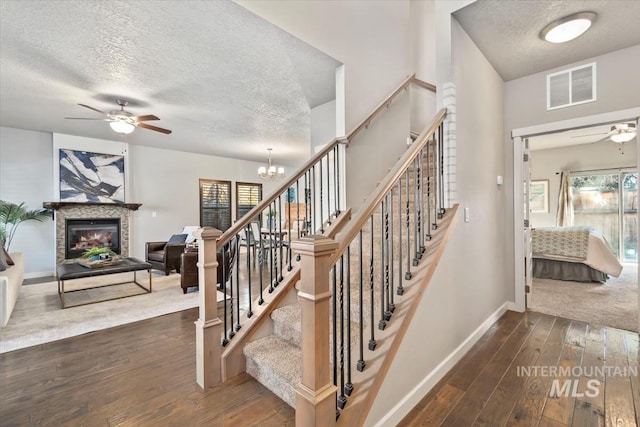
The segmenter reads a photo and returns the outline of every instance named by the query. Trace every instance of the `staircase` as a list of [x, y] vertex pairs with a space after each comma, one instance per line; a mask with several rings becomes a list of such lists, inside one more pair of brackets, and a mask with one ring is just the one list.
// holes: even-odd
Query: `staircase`
[[[420, 263], [413, 246], [407, 251], [407, 225], [410, 233], [417, 233], [415, 225], [418, 218], [413, 214], [418, 191], [422, 190], [415, 185], [417, 163], [413, 162], [407, 169], [394, 188], [391, 196], [386, 197], [387, 207], [379, 204], [362, 229], [362, 249], [359, 237], [348, 248], [350, 264], [348, 290], [351, 302], [343, 313], [343, 341], [349, 339], [352, 349], [359, 349], [361, 325], [363, 334], [363, 346], [372, 358], [376, 353], [370, 339], [370, 334], [378, 335], [375, 341], [392, 338], [397, 331], [385, 334], [386, 324], [392, 319], [397, 303], [404, 298], [405, 289], [418, 286], [412, 278], [419, 270], [424, 270], [426, 263]], [[299, 304], [289, 304], [271, 312], [272, 334], [249, 343], [243, 348], [246, 359], [246, 371], [292, 407], [296, 406], [296, 387], [302, 380], [302, 312]], [[436, 175], [434, 152], [436, 148], [434, 141], [429, 141], [429, 158], [424, 150], [418, 173], [426, 174], [420, 181], [430, 182]], [[423, 233], [430, 236], [435, 245], [429, 246], [428, 251], [436, 251], [442, 242], [434, 240], [434, 236], [444, 230], [433, 228], [433, 221], [423, 225]], [[341, 314], [339, 309], [332, 311], [329, 328], [330, 353], [333, 358], [334, 341], [333, 319]], [[436, 193], [430, 191], [428, 206], [436, 204]], [[352, 384], [348, 384], [343, 394], [345, 401], [352, 390]], [[383, 230], [394, 231], [388, 240], [383, 239]], [[362, 296], [360, 292], [361, 266], [364, 279]], [[328, 368], [334, 372], [335, 359]], [[438, 214], [430, 211], [434, 221]], [[394, 276], [393, 284], [388, 278], [389, 274]], [[377, 274], [371, 275], [371, 265]], [[340, 326], [336, 330], [340, 339]], [[335, 375], [343, 373], [337, 368]], [[334, 378], [334, 385], [338, 385], [338, 379]], [[405, 240], [401, 239], [401, 230]], [[346, 323], [348, 310], [348, 326]], [[385, 262], [385, 255], [389, 261]]]
[[[443, 169], [445, 109], [439, 112], [431, 125], [420, 134], [369, 196], [363, 207], [352, 216], [350, 209], [340, 205], [340, 163], [346, 145], [416, 79], [411, 75], [374, 112], [345, 138], [334, 140], [313, 157], [285, 183], [222, 234], [219, 230], [200, 230], [199, 262], [201, 285], [200, 317], [196, 323], [198, 384], [204, 388], [246, 371], [295, 409], [297, 425], [334, 425], [362, 425], [377, 395], [455, 224], [457, 206], [444, 210]], [[280, 223], [268, 231], [269, 236], [288, 235], [288, 239], [267, 241], [268, 255], [253, 260], [251, 251], [240, 252], [240, 239], [250, 233], [252, 221], [267, 210], [276, 211], [281, 218], [291, 211], [291, 203], [295, 204], [295, 218], [287, 217], [287, 223], [295, 221], [314, 235], [306, 236], [297, 228], [297, 235]], [[232, 267], [218, 289], [228, 296], [219, 312], [216, 305], [217, 250], [236, 245], [236, 257], [228, 261]], [[291, 187], [295, 187], [294, 200], [289, 199]]]

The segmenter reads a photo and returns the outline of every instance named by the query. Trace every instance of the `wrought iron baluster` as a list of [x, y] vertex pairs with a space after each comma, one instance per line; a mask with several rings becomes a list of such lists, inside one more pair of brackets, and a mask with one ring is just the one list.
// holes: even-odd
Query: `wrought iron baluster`
[[399, 240], [399, 244], [398, 248], [400, 253], [399, 252], [398, 265], [398, 285], [396, 291], [399, 296], [403, 295], [404, 291], [403, 282], [403, 256], [402, 251], [403, 251], [402, 228], [402, 210], [403, 206], [402, 201], [402, 178], [399, 178], [398, 181], [398, 222]]
[[[327, 222], [326, 220], [327, 225], [331, 225], [332, 221], [331, 216], [331, 197], [330, 193], [331, 189], [330, 184], [330, 164], [329, 153], [327, 153], [325, 157], [327, 165], [326, 166], [327, 171], [326, 172], [326, 177], [327, 199]], [[322, 162], [322, 159], [319, 161]]]
[[247, 224], [245, 231], [245, 235], [247, 240], [247, 265], [248, 287], [248, 299], [249, 305], [247, 313], [247, 318], [251, 318], [253, 314], [252, 309], [252, 292], [251, 257], [251, 243], [253, 239], [249, 239], [250, 233], [250, 224]]
[[409, 280], [412, 278], [411, 267], [411, 244], [410, 221], [410, 175], [408, 167], [405, 172], [406, 194], [406, 222], [407, 244], [406, 263], [406, 267], [405, 280]]
[[283, 249], [284, 241], [283, 243], [282, 222], [282, 206], [281, 195], [279, 195], [277, 201], [278, 199], [278, 207], [277, 211], [279, 212], [277, 218], [279, 218], [277, 222], [277, 234], [274, 236], [272, 236], [272, 239], [275, 243], [276, 247], [279, 252], [279, 266], [276, 286], [283, 281], [283, 261], [284, 263], [283, 254]]
[[421, 259], [426, 249], [425, 246], [425, 234], [422, 232], [428, 228], [428, 223], [425, 222], [424, 197], [424, 171], [423, 162], [424, 150], [420, 150], [418, 155], [418, 159], [420, 167], [420, 175], [419, 198], [419, 207], [421, 214], [421, 221], [420, 226], [421, 232], [419, 233], [420, 245], [420, 252], [419, 259]]
[[440, 146], [440, 186], [439, 190], [440, 198], [440, 210], [438, 215], [438, 219], [442, 219], [445, 212], [444, 201], [444, 132], [443, 123], [441, 123], [438, 128], [438, 139]]
[[231, 318], [229, 328], [230, 326], [229, 337], [230, 339], [235, 336], [234, 323], [234, 301], [233, 266], [235, 260], [231, 253], [231, 249], [232, 245], [229, 241], [225, 246], [225, 250], [229, 249], [229, 292], [230, 312]]
[[[264, 302], [263, 293], [263, 279], [264, 257], [264, 249], [262, 239], [262, 233], [258, 233], [258, 254], [259, 276], [260, 295], [258, 303], [261, 306]], [[255, 240], [255, 235], [254, 238]]]
[[380, 242], [380, 292], [380, 319], [378, 323], [378, 327], [380, 330], [384, 330], [386, 326], [386, 320], [387, 318], [385, 310], [385, 276], [386, 264], [385, 260], [386, 246], [385, 219], [385, 208], [386, 204], [384, 198], [381, 202], [380, 223], [380, 233], [381, 237]]
[[362, 372], [367, 364], [364, 360], [364, 306], [363, 308], [364, 303], [363, 296], [364, 290], [363, 283], [364, 285], [363, 252], [363, 232], [360, 228], [359, 235], [359, 359], [357, 363], [357, 371]]
[[[338, 408], [343, 409], [347, 401], [345, 390], [345, 374], [344, 361], [345, 357], [344, 338], [344, 332], [345, 328], [344, 319], [344, 312], [345, 308], [344, 303], [344, 254], [340, 258], [340, 283], [339, 296], [340, 300], [339, 307], [340, 314], [339, 318], [340, 322], [340, 356], [339, 360], [340, 372], [340, 394], [338, 397]], [[338, 337], [334, 335], [334, 343]]]
[[335, 154], [336, 186], [336, 200], [335, 211], [336, 217], [341, 213], [340, 192], [340, 169], [339, 154], [340, 150], [339, 149], [340, 145], [337, 145], [335, 149]]
[[[274, 291], [274, 251], [272, 239], [273, 227], [273, 221], [269, 219], [268, 224], [268, 231], [267, 242], [269, 253], [269, 271], [270, 277], [269, 288], [268, 292], [271, 293]], [[275, 212], [272, 208], [271, 204], [269, 210]]]
[[[222, 266], [217, 267], [222, 269], [222, 282], [220, 285], [222, 293], [226, 296], [226, 288], [227, 274], [225, 266], [227, 265], [226, 254], [225, 246], [223, 244], [222, 251]], [[225, 297], [225, 299], [223, 302], [223, 324], [224, 334], [222, 342], [223, 347], [227, 345], [229, 341], [228, 332], [227, 302]]]
[[374, 236], [374, 217], [375, 216], [371, 215], [370, 220], [370, 262], [369, 269], [370, 291], [370, 328], [371, 336], [368, 347], [371, 351], [375, 350], [377, 344], [375, 338], [374, 332], [375, 328], [374, 323], [374, 313], [375, 309], [374, 304], [374, 246], [373, 242]]
[[388, 256], [389, 258], [389, 270], [388, 274], [389, 278], [389, 291], [387, 297], [389, 315], [395, 311], [394, 296], [394, 262], [395, 264], [394, 255], [394, 220], [393, 222], [394, 214], [394, 209], [393, 196], [394, 188], [392, 187], [389, 193], [389, 198], [388, 211], [390, 211], [389, 220], [389, 244], [390, 248]]
[[[435, 138], [434, 140], [432, 136], [432, 141], [428, 141], [426, 146], [427, 160], [427, 225], [425, 238], [429, 242], [432, 238], [430, 231], [429, 224], [432, 224], [431, 219], [431, 213], [432, 205], [431, 207], [432, 199], [432, 182], [431, 177], [432, 173], [431, 156], [431, 152], [430, 147], [432, 142], [435, 143]], [[435, 205], [434, 207], [434, 214], [435, 212]]]
[[319, 167], [319, 192], [320, 214], [320, 226], [319, 233], [322, 234], [324, 233], [324, 221], [322, 217], [323, 213], [323, 176], [322, 159], [320, 159], [319, 163], [318, 161]]
[[350, 275], [351, 269], [351, 246], [348, 246], [346, 251], [347, 255], [346, 262], [347, 267], [346, 270], [346, 283], [347, 287], [346, 290], [347, 294], [346, 295], [347, 300], [346, 304], [347, 344], [347, 360], [346, 364], [347, 368], [347, 381], [345, 385], [345, 395], [350, 396], [353, 390], [352, 375], [352, 362], [351, 333], [351, 329], [352, 325], [351, 320], [351, 279]]
[[421, 257], [420, 246], [420, 239], [419, 237], [421, 233], [420, 222], [421, 224], [421, 213], [419, 209], [419, 204], [420, 182], [419, 176], [420, 174], [420, 169], [418, 165], [418, 161], [417, 156], [414, 160], [414, 222], [414, 251], [413, 266], [417, 266]]
[[235, 246], [235, 251], [234, 260], [236, 264], [236, 300], [237, 298], [236, 304], [236, 308], [237, 312], [235, 330], [238, 331], [241, 329], [240, 320], [240, 313], [241, 309], [240, 304], [240, 284], [241, 286], [239, 274], [240, 267], [239, 244], [239, 237], [237, 234], [233, 240], [232, 238], [232, 245]]
[[334, 385], [337, 386], [338, 384], [337, 371], [338, 367], [337, 362], [337, 345], [338, 341], [337, 328], [338, 317], [337, 308], [337, 264], [332, 267], [332, 315], [333, 340], [332, 345], [333, 369], [333, 377]]

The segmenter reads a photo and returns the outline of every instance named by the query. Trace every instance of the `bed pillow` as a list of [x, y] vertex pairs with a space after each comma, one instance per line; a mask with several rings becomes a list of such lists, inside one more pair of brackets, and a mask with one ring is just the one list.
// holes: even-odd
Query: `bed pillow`
[[187, 239], [187, 234], [175, 234], [171, 236], [172, 237], [168, 240], [167, 244], [181, 244], [185, 243], [186, 237]]
[[8, 266], [12, 266], [16, 264], [14, 262], [4, 247], [2, 247], [2, 250], [6, 259], [6, 262]]

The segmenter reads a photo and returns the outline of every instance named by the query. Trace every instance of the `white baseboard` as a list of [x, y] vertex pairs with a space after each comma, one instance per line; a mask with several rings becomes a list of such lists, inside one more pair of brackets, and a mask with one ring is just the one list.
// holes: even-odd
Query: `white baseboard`
[[55, 276], [55, 272], [51, 271], [48, 271], [44, 272], [24, 273], [24, 279], [29, 279], [38, 278], [42, 277]]
[[509, 307], [515, 307], [515, 303], [505, 302], [500, 308], [493, 313], [432, 371], [412, 390], [395, 406], [381, 419], [374, 426], [396, 426], [444, 376], [471, 348], [494, 323], [508, 310], [518, 311]]
[[516, 302], [507, 302], [507, 310], [512, 311], [519, 312], [521, 313], [525, 311], [525, 307], [515, 303]]

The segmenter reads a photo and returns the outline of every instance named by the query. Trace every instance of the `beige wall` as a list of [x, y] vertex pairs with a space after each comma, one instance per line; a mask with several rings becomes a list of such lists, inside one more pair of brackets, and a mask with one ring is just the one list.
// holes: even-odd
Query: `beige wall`
[[[366, 424], [373, 425], [417, 387], [466, 339], [491, 315], [502, 307], [512, 296], [513, 282], [506, 276], [504, 265], [510, 259], [504, 249], [505, 191], [496, 185], [496, 176], [503, 174], [505, 154], [501, 144], [503, 128], [503, 81], [480, 52], [455, 19], [452, 23], [452, 60], [453, 80], [457, 88], [458, 194], [461, 208], [470, 208], [470, 223], [464, 223], [460, 214], [456, 229], [396, 357]], [[420, 388], [416, 394], [418, 400], [426, 390]]]
[[[411, 32], [410, 1], [406, 0], [385, 0], [365, 3], [357, 1], [320, 1], [314, 2], [237, 0], [236, 2], [281, 28], [345, 64], [338, 74], [344, 73], [344, 98], [341, 99], [339, 79], [336, 110], [339, 118], [343, 104], [345, 123], [336, 122], [336, 128], [345, 130], [344, 134], [349, 133], [363, 120], [413, 71], [410, 58], [411, 46]], [[393, 106], [389, 113], [383, 115], [368, 129], [362, 132], [346, 151], [346, 193], [347, 205], [354, 209], [358, 208], [364, 199], [392, 166], [405, 148], [410, 125], [409, 102], [399, 101]]]
[[[6, 201], [18, 204], [24, 202], [29, 210], [42, 209], [42, 203], [54, 200], [52, 180], [53, 173], [52, 166], [52, 134], [5, 127], [0, 127], [0, 199]], [[20, 252], [24, 253], [25, 274], [26, 278], [51, 275], [54, 271], [55, 256], [54, 221], [48, 220], [42, 222], [28, 221], [20, 224], [10, 248], [10, 252]]]
[[636, 167], [637, 145], [636, 140], [624, 144], [624, 151], [619, 151], [619, 145], [609, 140], [605, 140], [591, 144], [576, 145], [567, 147], [535, 151], [531, 152], [531, 180], [549, 180], [549, 213], [531, 213], [531, 220], [532, 226], [555, 226], [556, 214], [558, 202], [558, 194], [560, 183], [560, 176], [555, 173], [563, 170], [572, 171], [580, 171], [611, 168]]

